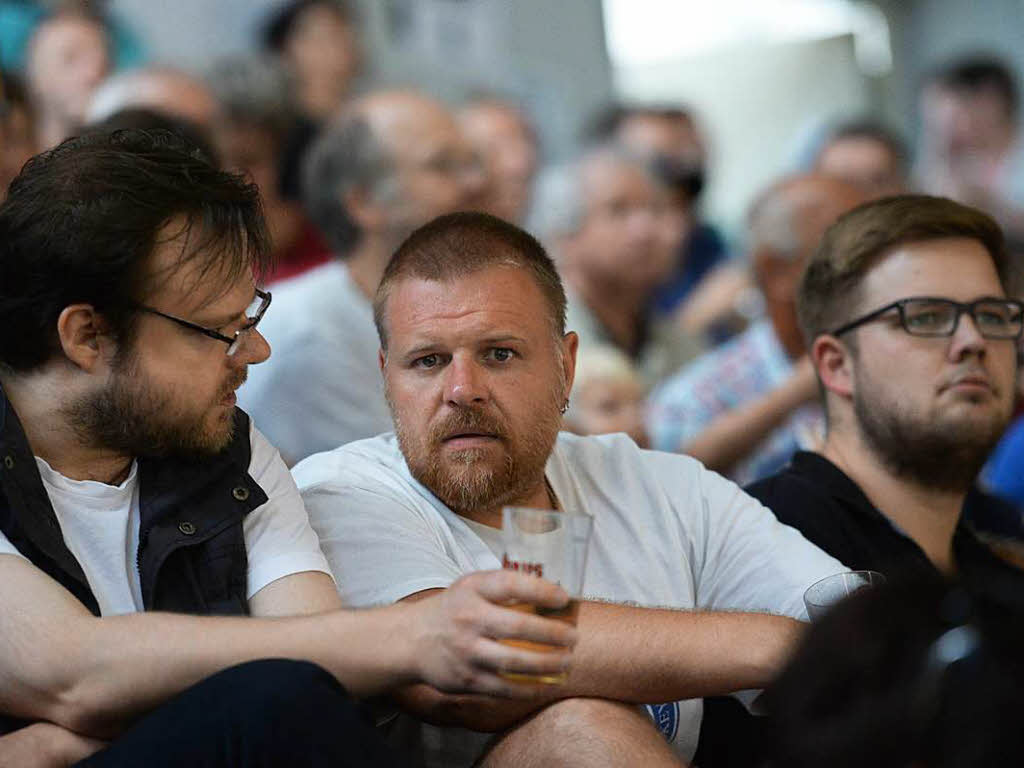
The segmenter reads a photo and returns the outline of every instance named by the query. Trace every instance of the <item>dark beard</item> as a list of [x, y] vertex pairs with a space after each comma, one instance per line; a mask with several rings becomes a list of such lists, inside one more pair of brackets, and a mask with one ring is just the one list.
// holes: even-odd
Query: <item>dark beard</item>
[[[66, 405], [63, 410], [66, 421], [75, 431], [83, 443], [132, 456], [197, 458], [216, 455], [226, 448], [234, 435], [234, 419], [230, 418], [222, 429], [211, 433], [202, 414], [182, 413], [169, 396], [144, 381], [132, 361], [117, 361], [113, 372], [111, 384], [100, 393], [81, 398]], [[244, 373], [230, 383], [232, 392], [246, 378]]]
[[1007, 422], [983, 424], [975, 422], [955, 428], [947, 424], [913, 422], [896, 409], [866, 402], [865, 398], [854, 396], [854, 409], [861, 431], [870, 447], [891, 473], [923, 487], [958, 493], [965, 492], [971, 488], [985, 462], [1005, 429]]

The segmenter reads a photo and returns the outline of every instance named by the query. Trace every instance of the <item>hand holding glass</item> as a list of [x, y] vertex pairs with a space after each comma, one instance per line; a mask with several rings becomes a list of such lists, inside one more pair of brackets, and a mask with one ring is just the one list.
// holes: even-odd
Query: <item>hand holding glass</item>
[[[562, 620], [572, 625], [576, 624], [589, 543], [594, 520], [586, 515], [518, 507], [505, 507], [503, 511], [502, 542], [503, 546], [502, 565], [504, 569], [517, 570], [541, 577], [558, 584], [569, 593], [571, 600], [563, 609], [549, 610], [526, 604], [509, 606], [516, 610]], [[507, 673], [505, 677], [515, 680], [548, 683], [564, 683], [566, 674], [535, 676]], [[548, 645], [518, 640], [501, 640], [506, 644], [525, 649], [546, 652], [558, 649]]]

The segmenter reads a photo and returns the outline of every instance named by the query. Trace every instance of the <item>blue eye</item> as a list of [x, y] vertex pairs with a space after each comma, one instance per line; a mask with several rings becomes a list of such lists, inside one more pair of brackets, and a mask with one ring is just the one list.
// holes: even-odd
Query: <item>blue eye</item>
[[513, 350], [506, 348], [495, 348], [489, 351], [491, 358], [499, 362], [506, 362], [514, 357], [515, 354]]
[[429, 369], [435, 367], [439, 361], [439, 357], [435, 353], [418, 358], [412, 363], [416, 367]]

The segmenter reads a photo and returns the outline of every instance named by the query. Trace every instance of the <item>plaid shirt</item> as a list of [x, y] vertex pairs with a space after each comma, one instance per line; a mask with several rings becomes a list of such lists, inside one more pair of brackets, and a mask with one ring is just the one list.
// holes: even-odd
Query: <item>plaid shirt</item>
[[[702, 356], [668, 380], [651, 394], [647, 427], [654, 449], [677, 452], [692, 441], [720, 415], [770, 393], [786, 381], [793, 372], [793, 366], [777, 338], [769, 320], [756, 323], [736, 338]], [[796, 450], [814, 447], [823, 432], [824, 422], [820, 406], [813, 404], [798, 409], [779, 427], [759, 444], [749, 456], [736, 464], [727, 475], [742, 486], [774, 473], [784, 466]]]

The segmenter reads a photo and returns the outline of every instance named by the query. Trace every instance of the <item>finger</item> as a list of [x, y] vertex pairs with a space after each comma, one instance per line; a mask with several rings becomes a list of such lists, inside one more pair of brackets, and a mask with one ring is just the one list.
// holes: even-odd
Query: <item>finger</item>
[[490, 672], [499, 672], [541, 676], [559, 675], [566, 672], [571, 664], [572, 656], [570, 652], [563, 650], [542, 650], [517, 646], [503, 642], [481, 639], [474, 647], [472, 662], [475, 668]]
[[483, 634], [498, 639], [508, 638], [535, 642], [556, 646], [573, 647], [578, 640], [578, 633], [575, 627], [562, 619], [543, 617], [511, 608], [494, 605], [490, 607], [483, 617], [482, 626]]
[[467, 584], [489, 601], [499, 603], [513, 601], [519, 601], [554, 609], [563, 607], [569, 602], [569, 595], [558, 585], [535, 576], [513, 571], [501, 570], [474, 573], [465, 578]]
[[556, 684], [537, 681], [516, 681], [507, 679], [496, 674], [482, 672], [474, 678], [474, 692], [494, 697], [517, 700], [534, 700], [546, 698], [550, 699], [552, 689]]

